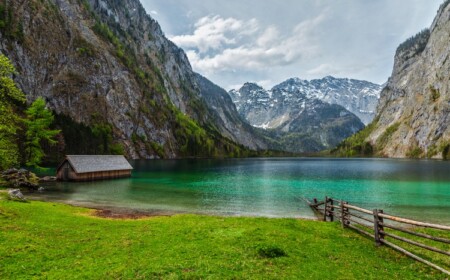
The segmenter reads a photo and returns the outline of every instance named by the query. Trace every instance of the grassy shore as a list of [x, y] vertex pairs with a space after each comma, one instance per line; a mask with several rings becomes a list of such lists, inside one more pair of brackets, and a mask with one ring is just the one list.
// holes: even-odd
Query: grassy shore
[[180, 215], [169, 217], [153, 217], [137, 220], [113, 220], [94, 217], [93, 210], [46, 202], [21, 203], [0, 199], [0, 279], [27, 279], [34, 278], [59, 279], [252, 279], [442, 279], [444, 276], [385, 247], [375, 247], [372, 241], [349, 230], [342, 230], [338, 224], [292, 219], [242, 218], [229, 218], [191, 215]]

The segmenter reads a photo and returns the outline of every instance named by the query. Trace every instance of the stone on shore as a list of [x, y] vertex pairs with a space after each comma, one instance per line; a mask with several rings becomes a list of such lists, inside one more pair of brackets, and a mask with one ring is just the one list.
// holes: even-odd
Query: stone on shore
[[25, 202], [26, 200], [24, 196], [20, 190], [21, 189], [9, 189], [8, 192], [9, 198], [12, 200], [18, 201], [22, 201]]
[[23, 169], [17, 169], [13, 168], [5, 171], [1, 173], [1, 177], [6, 181], [8, 185], [7, 186], [14, 188], [25, 188], [33, 190], [37, 190], [39, 187], [39, 178], [33, 173], [27, 170]]

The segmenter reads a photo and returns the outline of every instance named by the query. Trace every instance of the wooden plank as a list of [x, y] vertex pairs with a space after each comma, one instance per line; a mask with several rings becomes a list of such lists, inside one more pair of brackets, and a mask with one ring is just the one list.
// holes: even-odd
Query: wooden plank
[[340, 221], [341, 219], [341, 224], [342, 228], [345, 228], [346, 226], [346, 216], [348, 215], [348, 211], [344, 210], [347, 208], [344, 208], [344, 202], [342, 201], [338, 202], [340, 203], [341, 218]]
[[380, 230], [379, 225], [380, 223], [378, 215], [379, 213], [377, 209], [374, 209], [373, 212], [373, 219], [374, 217], [373, 225], [375, 242], [377, 246], [381, 246], [382, 244], [380, 240], [382, 239], [382, 236], [380, 234]]
[[323, 221], [327, 221], [327, 208], [328, 198], [326, 195], [324, 202], [325, 202], [324, 213], [323, 217]]
[[387, 228], [410, 234], [416, 236], [421, 237], [435, 241], [445, 243], [450, 244], [450, 240], [448, 239], [443, 238], [439, 237], [435, 237], [430, 235], [416, 232], [411, 231], [398, 227], [390, 225], [383, 223], [383, 226]]
[[314, 199], [314, 202], [309, 201], [309, 200], [304, 197], [299, 197], [303, 200], [311, 207], [314, 208], [319, 206], [325, 204], [325, 202], [318, 202], [317, 199]]
[[345, 204], [345, 207], [361, 212], [371, 215], [373, 215], [373, 212], [359, 207], [354, 206], [349, 204]]
[[426, 260], [421, 258], [414, 254], [390, 242], [385, 240], [381, 240], [382, 243], [406, 255], [418, 261], [423, 263], [440, 271], [448, 275], [450, 275], [450, 271], [447, 271], [447, 270], [436, 265]]
[[368, 229], [373, 232], [373, 227], [366, 224], [364, 224], [361, 222], [354, 220], [350, 218], [348, 218], [348, 221], [350, 221], [357, 224], [367, 228]]
[[405, 238], [386, 232], [383, 231], [383, 234], [392, 238], [408, 243], [425, 249], [439, 253], [450, 256], [450, 252], [448, 251], [444, 251], [440, 249], [430, 246]]
[[384, 218], [398, 222], [404, 223], [412, 225], [420, 226], [424, 227], [450, 231], [450, 226], [441, 225], [428, 223], [402, 218], [385, 214], [380, 213], [379, 216], [383, 218]]
[[373, 223], [373, 220], [371, 220], [362, 216], [352, 213], [349, 213], [350, 216], [355, 217], [362, 220], [366, 221], [370, 223]]
[[334, 220], [334, 203], [332, 199], [329, 200], [330, 204], [330, 210], [329, 214], [330, 222], [333, 222]]
[[373, 235], [372, 234], [358, 228], [350, 224], [349, 224], [346, 226], [356, 231], [369, 237], [372, 239], [373, 239]]

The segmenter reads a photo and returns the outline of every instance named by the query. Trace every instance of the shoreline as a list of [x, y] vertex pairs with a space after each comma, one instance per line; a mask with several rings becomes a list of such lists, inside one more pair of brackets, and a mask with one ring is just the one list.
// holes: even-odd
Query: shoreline
[[55, 201], [38, 199], [32, 197], [27, 200], [52, 204], [53, 203], [65, 205], [78, 208], [88, 209], [93, 211], [92, 217], [94, 217], [110, 219], [125, 220], [129, 219], [134, 220], [156, 217], [170, 217], [180, 215], [189, 215], [209, 217], [228, 218], [252, 218], [259, 219], [257, 218], [266, 219], [291, 219], [309, 221], [320, 221], [318, 217], [304, 217], [300, 216], [292, 217], [284, 217], [264, 215], [244, 215], [236, 213], [229, 214], [207, 213], [188, 211], [165, 210], [157, 209], [136, 209], [118, 206], [98, 205], [89, 203], [87, 204], [79, 203], [72, 201]]

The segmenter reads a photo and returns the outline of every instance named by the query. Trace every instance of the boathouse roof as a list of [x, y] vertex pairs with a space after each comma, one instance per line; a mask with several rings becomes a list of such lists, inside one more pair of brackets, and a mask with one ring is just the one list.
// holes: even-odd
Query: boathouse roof
[[64, 162], [68, 161], [76, 173], [85, 173], [106, 171], [129, 170], [133, 169], [125, 157], [121, 155], [67, 155], [64, 161], [58, 166], [58, 170], [62, 166]]

